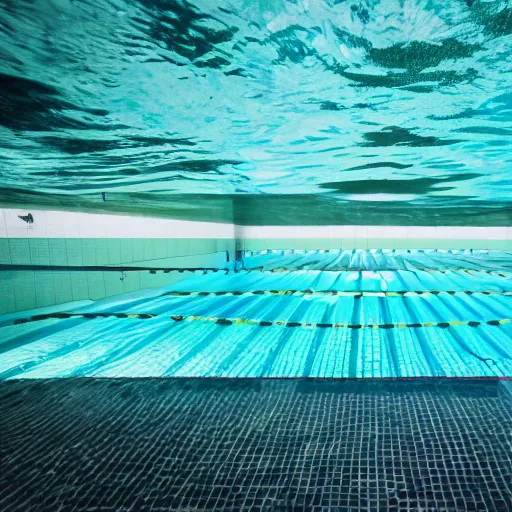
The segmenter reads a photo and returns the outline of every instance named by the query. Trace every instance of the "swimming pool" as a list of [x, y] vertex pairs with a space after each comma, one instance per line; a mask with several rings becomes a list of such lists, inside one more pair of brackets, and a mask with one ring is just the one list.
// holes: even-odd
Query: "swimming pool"
[[157, 512], [455, 512], [512, 510], [512, 195], [510, 144], [512, 112], [512, 9], [506, 0], [359, 0], [6, 0], [0, 5], [0, 289], [0, 512]]

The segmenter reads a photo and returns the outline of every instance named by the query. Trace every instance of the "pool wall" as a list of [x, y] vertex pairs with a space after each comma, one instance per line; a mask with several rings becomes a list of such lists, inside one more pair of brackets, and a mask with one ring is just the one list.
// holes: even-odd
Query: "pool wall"
[[[0, 285], [3, 295], [0, 305], [0, 314], [3, 314], [83, 300], [96, 300], [115, 295], [168, 285], [184, 278], [185, 274], [178, 272], [169, 273], [133, 269], [192, 268], [223, 268], [236, 257], [233, 225], [227, 224], [90, 214], [79, 214], [72, 212], [0, 209]], [[34, 220], [30, 225], [18, 216], [32, 215]]]
[[471, 249], [512, 250], [512, 228], [496, 226], [491, 227], [477, 226], [410, 226], [342, 225], [320, 226], [270, 226], [236, 226], [238, 248], [248, 250], [281, 249], [420, 249]]
[[[276, 249], [443, 249], [482, 249], [512, 251], [512, 228], [501, 226], [482, 227], [474, 226], [288, 226], [243, 226], [231, 223], [187, 221], [183, 220], [43, 210], [0, 209], [0, 284], [4, 293], [0, 306], [0, 315], [83, 300], [96, 300], [121, 294], [165, 286], [186, 278], [188, 274], [180, 272], [163, 272], [161, 269], [232, 268], [238, 251]], [[31, 213], [33, 222], [29, 223], [22, 218]]]

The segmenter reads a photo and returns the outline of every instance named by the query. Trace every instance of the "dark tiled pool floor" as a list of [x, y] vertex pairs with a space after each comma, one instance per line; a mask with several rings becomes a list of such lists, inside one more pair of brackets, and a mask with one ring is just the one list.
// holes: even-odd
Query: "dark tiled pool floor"
[[15, 511], [313, 511], [317, 512], [378, 511], [512, 511], [512, 404], [495, 381], [261, 381], [239, 381], [152, 379], [136, 380], [64, 379], [47, 381], [13, 381], [0, 383], [0, 511]]

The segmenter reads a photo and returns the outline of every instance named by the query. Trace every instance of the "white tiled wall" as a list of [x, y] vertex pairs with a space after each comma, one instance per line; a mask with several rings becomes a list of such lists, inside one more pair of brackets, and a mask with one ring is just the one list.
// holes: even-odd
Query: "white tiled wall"
[[[230, 260], [234, 260], [234, 225], [111, 215], [84, 214], [72, 212], [11, 209], [0, 209], [0, 265], [34, 265], [67, 267], [108, 266], [129, 266], [189, 268], [200, 267], [220, 267], [226, 264], [226, 252], [230, 253]], [[0, 271], [0, 314], [31, 309], [85, 299], [95, 300], [113, 295], [168, 284], [185, 275], [174, 273], [169, 274], [132, 271], [127, 273], [124, 280], [120, 279], [120, 272], [103, 272], [95, 270], [73, 271], [22, 270], [18, 267]], [[30, 225], [18, 217], [30, 213], [34, 219], [34, 223]]]
[[[248, 249], [277, 248], [479, 248], [512, 250], [512, 227], [421, 227], [387, 226], [238, 226], [223, 224], [113, 215], [88, 214], [75, 212], [30, 210], [35, 222], [29, 226], [18, 215], [27, 215], [30, 211], [18, 209], [0, 209], [0, 264], [13, 265], [94, 266], [144, 263], [145, 266], [170, 266], [181, 267], [217, 266], [216, 255], [229, 251], [231, 261], [234, 256], [235, 243]], [[166, 284], [175, 277], [171, 274], [140, 272], [130, 272], [127, 280], [121, 281], [117, 272], [86, 271], [82, 272], [9, 270], [0, 272], [0, 313], [30, 309], [77, 300], [98, 299], [112, 295]]]
[[[0, 238], [209, 238], [234, 239], [234, 226], [230, 224], [201, 222], [133, 216], [94, 214], [63, 211], [56, 211], [9, 209], [0, 209]], [[32, 213], [34, 220], [33, 224], [28, 224], [18, 217], [26, 215]]]
[[439, 227], [417, 226], [237, 226], [237, 234], [242, 238], [248, 239], [297, 238], [311, 239], [320, 238], [344, 238], [348, 239], [369, 238], [394, 239], [400, 238], [413, 239], [452, 239], [467, 240], [471, 239], [480, 240], [512, 240], [512, 227], [489, 227], [445, 226]]
[[27, 214], [30, 210], [12, 209], [0, 209], [0, 238], [107, 238], [111, 239], [130, 238], [138, 238], [199, 239], [203, 238], [232, 239], [236, 238], [247, 239], [280, 239], [285, 238], [308, 239], [404, 239], [419, 240], [423, 239], [456, 240], [512, 240], [512, 227], [491, 227], [443, 226], [439, 227], [417, 226], [235, 226], [231, 224], [213, 223], [130, 216], [80, 213], [76, 212], [31, 210], [35, 222], [30, 226], [18, 217]]

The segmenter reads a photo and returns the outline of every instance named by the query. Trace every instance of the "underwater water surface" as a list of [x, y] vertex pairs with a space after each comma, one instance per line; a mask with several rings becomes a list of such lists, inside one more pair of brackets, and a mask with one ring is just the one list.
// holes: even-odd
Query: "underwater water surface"
[[[280, 217], [280, 223], [345, 221], [348, 215], [355, 222], [393, 223], [510, 224], [512, 195], [510, 144], [512, 112], [512, 11], [508, 1], [367, 0], [362, 1], [262, 0], [205, 1], [149, 0], [5, 0], [0, 9], [0, 196], [2, 204], [62, 205], [71, 208], [131, 211], [196, 218], [211, 217], [248, 223]], [[325, 210], [340, 212], [335, 218]]]

